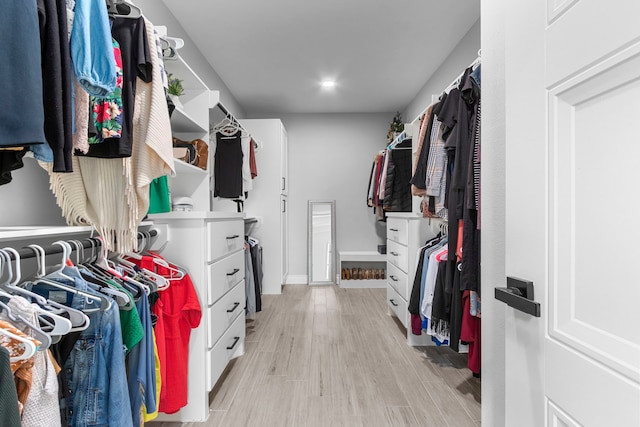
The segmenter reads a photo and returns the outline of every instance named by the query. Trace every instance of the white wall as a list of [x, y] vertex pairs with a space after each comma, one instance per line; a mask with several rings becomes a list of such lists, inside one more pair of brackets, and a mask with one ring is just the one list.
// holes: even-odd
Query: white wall
[[154, 25], [162, 25], [167, 26], [168, 36], [182, 38], [186, 44], [178, 51], [182, 57], [211, 90], [216, 90], [220, 91], [221, 101], [230, 112], [239, 119], [245, 116], [245, 111], [216, 72], [197, 48], [184, 29], [161, 0], [135, 0], [135, 5], [141, 8], [146, 18], [150, 20]]
[[481, 13], [482, 25], [482, 171], [481, 193], [482, 215], [481, 221], [482, 233], [481, 249], [482, 257], [481, 279], [483, 300], [482, 307], [482, 426], [505, 427], [505, 313], [504, 304], [493, 298], [494, 288], [498, 286], [506, 286], [505, 259], [505, 92], [505, 35], [504, 12], [507, 0], [483, 0]]
[[376, 152], [385, 147], [387, 127], [394, 113], [373, 114], [285, 114], [280, 117], [288, 133], [289, 149], [289, 229], [290, 259], [289, 276], [295, 281], [297, 276], [307, 276], [307, 200], [336, 200], [336, 250], [377, 250], [377, 245], [384, 242], [386, 238], [385, 224], [375, 220], [373, 212], [366, 204], [367, 187], [371, 167]]
[[24, 158], [24, 167], [12, 172], [13, 181], [0, 187], [0, 226], [37, 225], [66, 225], [60, 209], [55, 202], [55, 198], [49, 188], [48, 172], [39, 167], [34, 158]]
[[480, 18], [471, 28], [432, 76], [427, 81], [423, 87], [403, 113], [403, 118], [408, 122], [413, 120], [425, 110], [432, 102], [432, 95], [440, 95], [444, 89], [476, 59], [480, 45], [481, 31]]

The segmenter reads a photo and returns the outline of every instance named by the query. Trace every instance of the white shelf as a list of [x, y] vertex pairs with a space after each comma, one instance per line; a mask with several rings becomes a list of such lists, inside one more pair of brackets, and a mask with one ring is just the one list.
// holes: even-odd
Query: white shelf
[[198, 167], [187, 163], [179, 159], [174, 159], [174, 161], [176, 172], [176, 176], [193, 175], [202, 179], [207, 175], [207, 171], [202, 169]]
[[381, 254], [377, 252], [373, 251], [340, 251], [339, 254], [340, 261], [350, 261], [373, 262], [386, 262], [386, 254]]
[[177, 133], [191, 132], [198, 133], [206, 133], [207, 131], [206, 126], [203, 126], [199, 123], [185, 111], [183, 107], [177, 106], [176, 107], [172, 114], [171, 119], [171, 124], [172, 132]]
[[[339, 251], [339, 278], [343, 268], [351, 268], [355, 267], [384, 269], [386, 278], [386, 266], [387, 258], [386, 254], [381, 254], [376, 251]], [[386, 279], [340, 279], [339, 284], [341, 288], [386, 288], [387, 284]]]
[[167, 73], [171, 73], [173, 78], [177, 78], [183, 81], [183, 86], [185, 90], [210, 90], [207, 86], [193, 70], [184, 60], [179, 54], [175, 59], [166, 59], [164, 63]]
[[374, 279], [352, 280], [345, 280], [343, 278], [340, 282], [340, 287], [343, 288], [386, 288], [387, 284], [386, 279], [378, 280]]

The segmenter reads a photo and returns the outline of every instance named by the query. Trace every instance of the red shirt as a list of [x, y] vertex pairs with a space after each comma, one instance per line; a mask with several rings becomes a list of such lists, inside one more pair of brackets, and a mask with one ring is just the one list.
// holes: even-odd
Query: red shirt
[[[191, 329], [198, 328], [202, 315], [202, 310], [194, 287], [189, 275], [185, 274], [182, 279], [173, 279], [168, 289], [158, 292], [159, 298], [151, 311], [159, 317], [154, 330], [155, 330], [161, 369], [162, 386], [158, 411], [169, 414], [177, 412], [188, 403], [188, 374], [189, 344]], [[171, 276], [169, 270], [153, 262], [153, 257], [143, 255], [142, 260], [129, 259], [142, 267], [167, 277]]]

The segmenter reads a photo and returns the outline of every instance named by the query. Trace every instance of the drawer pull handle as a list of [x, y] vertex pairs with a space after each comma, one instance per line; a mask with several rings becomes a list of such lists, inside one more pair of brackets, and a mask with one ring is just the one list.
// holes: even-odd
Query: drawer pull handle
[[398, 306], [397, 302], [396, 304], [394, 300], [395, 299], [391, 299], [389, 300], [392, 305], [396, 307]]
[[234, 343], [230, 346], [226, 347], [228, 351], [229, 350], [232, 350], [236, 345], [240, 339], [240, 337], [236, 337], [238, 336], [234, 337]]
[[234, 235], [232, 236], [227, 236], [226, 239], [229, 240], [235, 239], [241, 236], [237, 235]]
[[394, 256], [398, 256], [399, 254], [396, 252], [390, 252], [390, 254]]
[[227, 313], [231, 313], [235, 311], [235, 310], [240, 304], [239, 302], [235, 302], [233, 308], [231, 309], [226, 309]]
[[232, 276], [239, 272], [241, 270], [237, 268], [236, 267], [233, 271], [233, 272], [225, 274], [228, 276]]
[[391, 275], [390, 276], [390, 277], [393, 281], [397, 282], [398, 280], [395, 276]]
[[394, 232], [398, 232], [399, 230], [395, 228], [390, 228], [389, 230]]

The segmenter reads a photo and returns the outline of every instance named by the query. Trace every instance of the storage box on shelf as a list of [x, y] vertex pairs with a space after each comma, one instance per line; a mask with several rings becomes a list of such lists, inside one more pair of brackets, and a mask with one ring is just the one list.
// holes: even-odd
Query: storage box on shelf
[[189, 349], [188, 405], [175, 414], [159, 414], [158, 421], [205, 422], [209, 414], [209, 395], [230, 360], [244, 353], [245, 322], [244, 309], [245, 305], [244, 264], [244, 222], [242, 214], [219, 212], [173, 212], [169, 213], [149, 215], [156, 225], [167, 224], [167, 242], [161, 252], [168, 259], [187, 270], [194, 284], [202, 310], [202, 319], [200, 325], [192, 331]]
[[[339, 251], [339, 284], [341, 288], [385, 288], [387, 283], [386, 278], [386, 255], [373, 251]], [[349, 270], [348, 276], [344, 278], [342, 273], [345, 268]], [[363, 277], [358, 276], [361, 271]], [[356, 273], [358, 275], [354, 275], [354, 268]]]
[[413, 346], [422, 346], [431, 344], [430, 336], [423, 334], [418, 336], [412, 333], [408, 305], [415, 276], [418, 258], [418, 248], [429, 238], [435, 235], [429, 226], [429, 220], [413, 213], [387, 213], [387, 301], [390, 314], [395, 315], [406, 329], [407, 339], [407, 344]]

